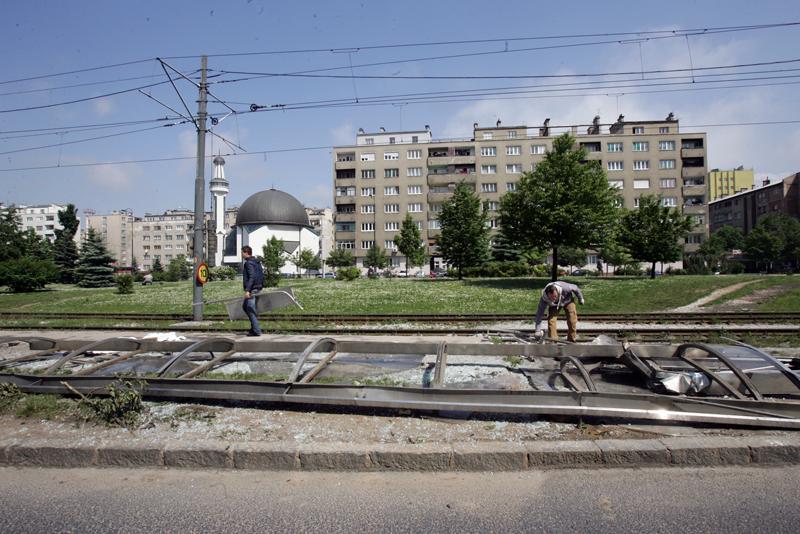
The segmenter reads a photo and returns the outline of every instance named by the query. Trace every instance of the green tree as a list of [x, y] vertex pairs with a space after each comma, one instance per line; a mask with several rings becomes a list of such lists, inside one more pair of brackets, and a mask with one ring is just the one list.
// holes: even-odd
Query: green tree
[[407, 267], [421, 266], [427, 261], [426, 248], [425, 244], [422, 240], [416, 222], [412, 219], [411, 215], [407, 213], [403, 221], [401, 228], [400, 233], [394, 237], [394, 242], [397, 246], [398, 251], [406, 257], [406, 261]]
[[167, 266], [165, 279], [169, 281], [177, 281], [190, 279], [192, 275], [192, 270], [184, 255], [179, 255], [172, 259]]
[[78, 253], [77, 246], [74, 239], [79, 227], [79, 221], [77, 215], [77, 211], [74, 205], [70, 203], [66, 208], [58, 212], [58, 220], [63, 229], [54, 230], [56, 237], [54, 243], [54, 260], [60, 271], [60, 281], [63, 283], [76, 283], [76, 275], [75, 271], [78, 260]]
[[0, 262], [12, 259], [18, 258], [24, 254], [24, 240], [23, 233], [19, 230], [20, 222], [16, 208], [11, 207], [4, 210], [0, 213]]
[[273, 236], [262, 248], [263, 256], [260, 260], [263, 266], [266, 287], [274, 287], [278, 286], [281, 274], [280, 271], [286, 262], [286, 255], [284, 241]]
[[385, 268], [388, 264], [388, 259], [384, 250], [379, 245], [375, 245], [369, 249], [363, 261], [364, 266], [372, 269], [374, 274], [377, 270]]
[[581, 267], [587, 262], [587, 254], [585, 249], [581, 249], [569, 247], [564, 247], [559, 252], [559, 266], [577, 267]]
[[612, 230], [619, 217], [618, 191], [609, 185], [604, 171], [597, 160], [586, 161], [586, 150], [575, 148], [575, 140], [567, 133], [554, 140], [552, 149], [531, 173], [523, 173], [515, 191], [507, 193], [501, 198], [500, 223], [506, 234], [514, 242], [526, 248], [542, 247], [552, 251], [553, 261], [551, 276], [552, 280], [557, 279], [559, 247], [589, 248], [599, 245]]
[[771, 214], [762, 218], [745, 238], [744, 251], [747, 256], [758, 264], [765, 265], [768, 271], [773, 271], [775, 262], [785, 264], [791, 268], [796, 268], [798, 259], [798, 249], [800, 249], [800, 221], [782, 214]]
[[103, 287], [115, 285], [114, 276], [114, 269], [113, 265], [114, 259], [108, 251], [101, 236], [94, 231], [91, 227], [87, 233], [86, 238], [82, 246], [76, 271], [77, 282], [80, 287]]
[[326, 264], [334, 268], [354, 266], [355, 259], [351, 252], [345, 249], [337, 248], [332, 250], [327, 259]]
[[620, 244], [616, 235], [610, 237], [599, 247], [598, 256], [601, 260], [605, 262], [606, 267], [610, 264], [616, 267], [622, 267], [633, 263], [633, 259], [628, 251], [624, 246]]
[[481, 205], [478, 195], [465, 184], [460, 182], [456, 187], [452, 197], [443, 202], [439, 217], [441, 232], [436, 240], [439, 251], [446, 263], [457, 270], [458, 278], [462, 278], [463, 269], [480, 265], [488, 259], [489, 253], [488, 243], [490, 231], [488, 227], [488, 219], [485, 207]]
[[319, 270], [321, 267], [321, 262], [319, 256], [317, 255], [310, 249], [305, 248], [297, 252], [293, 258], [293, 262], [297, 267], [298, 269], [311, 270]]
[[634, 260], [651, 263], [651, 278], [655, 278], [655, 266], [657, 262], [669, 262], [676, 261], [681, 258], [683, 249], [682, 244], [694, 224], [690, 217], [682, 215], [678, 209], [662, 206], [660, 198], [651, 195], [639, 197], [639, 208], [626, 212], [621, 219], [620, 238], [621, 244], [629, 250]]
[[58, 267], [48, 258], [38, 258], [31, 256], [23, 256], [6, 260], [0, 263], [0, 286], [6, 285], [14, 292], [29, 292], [44, 288], [46, 284], [58, 279]]
[[155, 273], [162, 273], [164, 270], [161, 262], [159, 257], [156, 257], [152, 265], [152, 272]]

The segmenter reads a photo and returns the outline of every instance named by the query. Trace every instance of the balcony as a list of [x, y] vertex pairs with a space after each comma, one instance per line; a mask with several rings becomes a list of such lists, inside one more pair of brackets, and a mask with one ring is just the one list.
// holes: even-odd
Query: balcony
[[351, 161], [336, 161], [335, 164], [335, 169], [338, 170], [351, 169], [355, 169], [357, 164], [355, 160]]
[[337, 213], [334, 218], [336, 222], [355, 222], [356, 218], [356, 213]]
[[682, 188], [682, 193], [684, 197], [695, 196], [704, 196], [707, 192], [706, 187], [703, 183], [703, 185], [684, 185]]
[[356, 200], [356, 198], [353, 194], [353, 196], [336, 196], [335, 199], [335, 203], [336, 205], [345, 204], [355, 204]]
[[427, 196], [427, 200], [429, 204], [434, 204], [443, 202], [447, 200], [452, 197], [452, 192], [429, 192]]
[[699, 204], [685, 203], [683, 207], [683, 215], [702, 215], [706, 213], [707, 206], [703, 204]]
[[447, 174], [428, 174], [427, 181], [429, 186], [433, 187], [438, 186], [447, 186], [450, 184], [457, 184], [462, 182], [470, 184], [476, 184], [476, 173], [449, 173]]
[[701, 147], [699, 148], [681, 148], [681, 158], [698, 158], [705, 157], [705, 149]]
[[335, 240], [354, 240], [355, 238], [355, 231], [335, 231]]
[[427, 165], [430, 166], [458, 165], [463, 164], [475, 164], [475, 155], [467, 156], [460, 156], [446, 155], [448, 156], [428, 157], [427, 160]]
[[682, 176], [684, 179], [697, 178], [704, 178], [706, 175], [706, 171], [704, 166], [694, 167], [688, 167], [684, 166], [682, 169]]

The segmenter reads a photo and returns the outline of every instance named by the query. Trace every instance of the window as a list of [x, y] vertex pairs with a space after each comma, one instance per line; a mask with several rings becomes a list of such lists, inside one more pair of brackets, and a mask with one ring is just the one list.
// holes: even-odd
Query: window
[[360, 213], [364, 214], [370, 214], [375, 213], [375, 205], [373, 204], [367, 204], [365, 205], [361, 205]]
[[507, 164], [506, 167], [506, 173], [512, 174], [515, 173], [521, 173], [522, 171], [522, 164]]
[[397, 138], [393, 137], [389, 137], [389, 144], [395, 144], [395, 139]]
[[336, 244], [336, 248], [341, 249], [354, 249], [355, 245], [354, 241], [337, 241]]
[[703, 236], [698, 234], [691, 234], [693, 235], [688, 235], [685, 240], [686, 244], [701, 244], [703, 241]]
[[184, 250], [185, 248], [186, 247], [182, 244], [177, 244], [176, 246], [175, 244], [175, 249], [178, 250]]
[[481, 156], [496, 156], [496, 147], [492, 146], [488, 146], [486, 147], [482, 147], [481, 150]]
[[659, 163], [659, 168], [662, 169], [675, 169], [676, 165], [676, 160], [672, 159], [668, 159], [670, 160], [660, 160]]
[[374, 161], [375, 159], [375, 154], [373, 153], [362, 153], [361, 156], [361, 161], [363, 162], [370, 161]]
[[546, 145], [532, 145], [531, 148], [531, 154], [536, 155], [541, 155], [546, 153]]
[[407, 159], [416, 160], [422, 159], [421, 158], [421, 150], [417, 149], [413, 150], [408, 150], [407, 153]]
[[633, 184], [634, 189], [647, 189], [650, 187], [650, 183], [649, 179], [636, 179], [638, 180], [634, 180], [634, 186]]
[[385, 152], [384, 155], [384, 160], [388, 161], [393, 160], [398, 160], [399, 158], [399, 153], [397, 152]]
[[645, 141], [640, 141], [638, 142], [633, 142], [632, 144], [634, 153], [635, 152], [642, 152], [649, 151], [649, 142]]
[[624, 170], [624, 168], [623, 161], [608, 161], [607, 164], [607, 170], [610, 171], [620, 171]]
[[355, 196], [355, 186], [342, 186], [336, 188], [336, 197], [347, 196]]
[[363, 187], [365, 188], [361, 188], [361, 196], [364, 197], [370, 197], [375, 195], [375, 187]]
[[634, 171], [638, 171], [647, 170], [649, 169], [649, 160], [635, 160], [634, 163], [633, 167]]
[[165, 240], [171, 241], [173, 237], [172, 235], [165, 235]]
[[483, 183], [485, 184], [481, 184], [481, 191], [484, 192], [497, 192], [497, 184], [495, 183]]
[[661, 126], [663, 127], [659, 127], [659, 134], [665, 134], [669, 133], [669, 127], [665, 127]]
[[384, 244], [384, 248], [387, 250], [397, 250], [397, 246], [395, 242], [392, 240], [385, 240]]
[[184, 240], [185, 236], [186, 235], [180, 234], [179, 234], [175, 236], [176, 240]]
[[374, 245], [374, 240], [362, 240], [361, 243], [361, 248], [364, 249], [371, 249]]
[[412, 136], [412, 143], [418, 143], [419, 141], [419, 137], [417, 136]]
[[635, 134], [644, 134], [645, 132], [645, 131], [644, 127], [640, 127], [633, 127], [632, 129], [632, 133]]
[[485, 204], [487, 211], [497, 211], [499, 208], [499, 202], [497, 201], [489, 201]]
[[371, 223], [361, 223], [361, 231], [366, 232], [374, 232], [374, 223], [369, 222]]
[[385, 231], [398, 231], [400, 228], [400, 223], [397, 221], [392, 221], [390, 222], [385, 222]]
[[373, 145], [374, 143], [374, 138], [365, 138], [365, 144], [368, 145]]
[[422, 193], [422, 186], [420, 185], [409, 185], [407, 188], [407, 194], [410, 195], [421, 195]]
[[507, 134], [508, 138], [510, 139], [517, 138], [517, 131], [508, 131]]
[[675, 197], [663, 197], [661, 200], [661, 205], [665, 207], [676, 207], [677, 205], [677, 198]]
[[366, 170], [361, 170], [361, 178], [364, 179], [374, 179], [375, 177], [375, 170], [373, 169], [364, 169]]
[[390, 196], [399, 195], [400, 193], [400, 187], [398, 186], [386, 186], [388, 187], [384, 187], [384, 195]]
[[482, 165], [481, 168], [481, 173], [484, 174], [496, 174], [497, 170], [497, 169], [496, 165]]
[[675, 149], [675, 141], [669, 140], [659, 141], [659, 150], [662, 151], [674, 151]]
[[422, 176], [422, 168], [420, 167], [411, 167], [407, 169], [407, 176], [412, 177], [417, 177]]
[[507, 192], [511, 192], [516, 191], [517, 182], [507, 182], [506, 185]]
[[384, 177], [387, 178], [394, 178], [399, 177], [399, 169], [397, 168], [388, 168], [384, 170]]
[[429, 204], [429, 211], [433, 213], [440, 213], [442, 210], [442, 204]]
[[638, 197], [634, 199], [634, 208], [638, 208], [640, 204], [640, 198], [642, 197]]
[[618, 189], [623, 189], [624, 185], [624, 181], [622, 180], [609, 180], [608, 182], [609, 186]]
[[428, 228], [432, 230], [436, 230], [441, 228], [440, 221], [438, 220], [429, 220], [428, 223]]
[[623, 143], [619, 142], [610, 142], [608, 143], [607, 144], [607, 151], [610, 152], [623, 152]]
[[489, 228], [496, 228], [499, 226], [498, 222], [499, 221], [495, 218], [488, 220], [488, 224]]
[[521, 146], [507, 146], [506, 149], [506, 155], [518, 156], [521, 155]]
[[398, 204], [385, 204], [384, 207], [384, 213], [399, 213], [400, 211], [400, 205]]
[[490, 132], [484, 132], [482, 138], [485, 140], [490, 140], [493, 138], [493, 134]]
[[420, 203], [409, 203], [408, 206], [408, 212], [411, 213], [418, 213], [422, 212], [422, 204]]
[[660, 187], [666, 189], [671, 188], [675, 188], [676, 186], [676, 179], [674, 178], [663, 178], [661, 179], [660, 180]]

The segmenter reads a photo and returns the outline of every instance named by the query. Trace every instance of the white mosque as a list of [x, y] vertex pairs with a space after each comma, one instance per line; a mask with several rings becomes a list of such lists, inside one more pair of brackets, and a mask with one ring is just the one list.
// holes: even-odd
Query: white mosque
[[[210, 190], [214, 196], [213, 209], [216, 224], [215, 233], [218, 243], [224, 243], [224, 247], [217, 247], [215, 265], [242, 263], [241, 248], [246, 245], [250, 245], [255, 256], [261, 256], [263, 246], [273, 237], [283, 240], [285, 252], [292, 256], [302, 249], [309, 249], [316, 254], [320, 249], [320, 237], [312, 230], [306, 210], [296, 198], [280, 190], [270, 189], [258, 192], [248, 197], [240, 207], [237, 214], [235, 226], [226, 236], [224, 227], [225, 199], [229, 189], [224, 173], [225, 160], [218, 155], [213, 161], [214, 167], [214, 176], [210, 183]], [[288, 260], [280, 272], [287, 274], [297, 273], [297, 267]]]

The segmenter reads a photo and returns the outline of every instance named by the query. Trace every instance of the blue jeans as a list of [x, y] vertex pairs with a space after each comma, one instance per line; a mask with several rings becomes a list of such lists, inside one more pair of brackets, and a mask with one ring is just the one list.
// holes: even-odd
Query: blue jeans
[[254, 290], [250, 292], [251, 298], [243, 298], [242, 308], [250, 320], [251, 326], [251, 331], [257, 334], [261, 334], [261, 330], [256, 310], [256, 296], [259, 290]]

